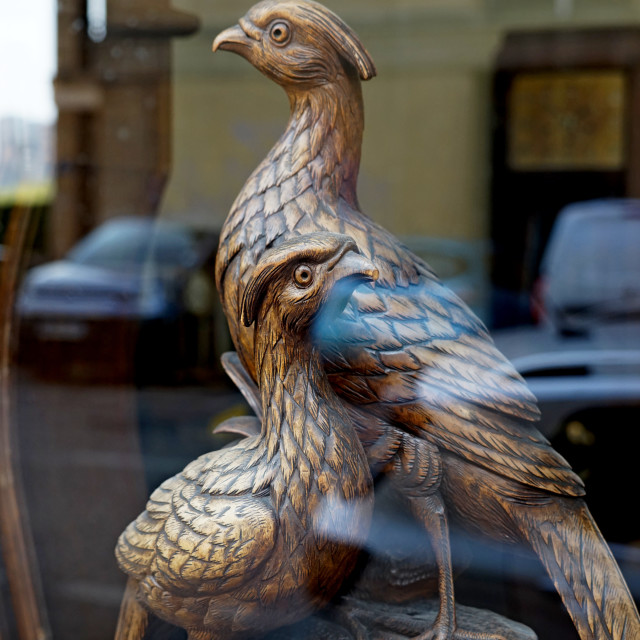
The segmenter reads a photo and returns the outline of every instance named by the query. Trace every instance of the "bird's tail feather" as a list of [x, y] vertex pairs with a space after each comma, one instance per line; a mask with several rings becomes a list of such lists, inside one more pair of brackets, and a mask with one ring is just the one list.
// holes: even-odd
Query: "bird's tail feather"
[[141, 640], [144, 636], [149, 620], [149, 613], [138, 601], [136, 596], [138, 588], [138, 582], [130, 577], [128, 580], [122, 601], [116, 630], [114, 640]]
[[519, 524], [527, 527], [526, 535], [554, 583], [567, 609], [582, 640], [640, 640], [640, 618], [632, 597], [618, 566], [607, 544], [583, 501], [571, 499], [566, 502], [560, 499], [544, 507], [549, 510], [549, 515], [542, 523], [538, 514], [530, 519], [525, 517]]

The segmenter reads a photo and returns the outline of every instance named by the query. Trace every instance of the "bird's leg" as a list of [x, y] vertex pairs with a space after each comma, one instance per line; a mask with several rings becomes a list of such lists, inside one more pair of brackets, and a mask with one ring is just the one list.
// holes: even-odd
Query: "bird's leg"
[[440, 602], [439, 609], [432, 629], [426, 633], [419, 636], [416, 640], [451, 640], [456, 627], [456, 620], [452, 565], [451, 561], [449, 531], [443, 502], [437, 492], [423, 497], [410, 497], [409, 501], [413, 514], [426, 529], [435, 555], [438, 571], [438, 587]]
[[409, 501], [413, 514], [423, 525], [428, 534], [435, 555], [438, 571], [438, 586], [440, 601], [438, 613], [431, 629], [415, 637], [414, 640], [504, 640], [504, 636], [500, 635], [461, 629], [457, 627], [450, 544], [449, 528], [444, 505], [439, 492], [423, 497], [410, 497]]
[[441, 463], [438, 449], [425, 441], [415, 438], [403, 437], [403, 443], [390, 466], [390, 477], [397, 490], [407, 499], [413, 514], [426, 530], [435, 555], [438, 572], [439, 609], [432, 627], [414, 638], [414, 640], [505, 640], [502, 636], [457, 629], [449, 530], [445, 507], [439, 491], [441, 476]]

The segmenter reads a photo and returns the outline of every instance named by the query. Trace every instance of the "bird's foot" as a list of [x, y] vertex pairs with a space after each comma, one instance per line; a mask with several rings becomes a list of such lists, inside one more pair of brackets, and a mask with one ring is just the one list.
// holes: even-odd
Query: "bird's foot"
[[387, 630], [405, 635], [413, 640], [507, 640], [503, 635], [472, 631], [459, 628], [452, 628], [450, 625], [436, 621], [426, 630], [424, 629], [425, 625], [425, 621], [418, 618], [402, 615], [394, 619], [386, 619], [384, 625]]
[[347, 597], [335, 613], [331, 616], [342, 625], [355, 640], [409, 640], [410, 636], [401, 633], [407, 627], [401, 624], [399, 618], [411, 622], [411, 616], [402, 614], [397, 615], [396, 611], [383, 604]]
[[412, 638], [412, 640], [506, 640], [504, 636], [499, 634], [493, 634], [482, 632], [478, 632], [460, 629], [451, 629], [446, 625], [440, 625], [436, 624], [431, 629]]
[[341, 624], [346, 627], [356, 640], [369, 640], [373, 638], [381, 640], [404, 638], [408, 640], [507, 640], [506, 636], [496, 633], [491, 633], [467, 630], [462, 628], [457, 628], [446, 621], [437, 619], [425, 619], [422, 609], [418, 606], [414, 608], [408, 604], [403, 605], [401, 610], [397, 607], [385, 605], [381, 603], [373, 604], [349, 598], [344, 608], [341, 612]]
[[[499, 622], [489, 625], [501, 632], [490, 631], [470, 630], [456, 625], [456, 616], [451, 620], [444, 616], [438, 616], [438, 602], [415, 601], [410, 603], [394, 604], [363, 600], [352, 597], [345, 597], [337, 611], [332, 612], [333, 619], [356, 640], [513, 640], [519, 636], [502, 629]], [[488, 625], [484, 615], [479, 617], [478, 622], [480, 629], [486, 629]], [[461, 612], [464, 618], [469, 618], [471, 613], [478, 611], [463, 607]], [[474, 627], [474, 620], [460, 621], [465, 626], [469, 624]]]
[[356, 640], [371, 640], [371, 635], [367, 626], [369, 619], [369, 612], [365, 609], [356, 604], [357, 600], [352, 600], [346, 608], [340, 607], [333, 610], [330, 616], [334, 621], [347, 630], [350, 635]]
[[356, 640], [395, 640], [399, 638], [404, 638], [408, 640], [417, 634], [426, 632], [427, 622], [413, 616], [417, 611], [412, 611], [410, 606], [406, 607], [401, 611], [396, 608], [379, 603], [372, 603], [352, 598], [347, 598], [344, 605], [341, 609], [340, 615], [343, 626], [347, 628]]

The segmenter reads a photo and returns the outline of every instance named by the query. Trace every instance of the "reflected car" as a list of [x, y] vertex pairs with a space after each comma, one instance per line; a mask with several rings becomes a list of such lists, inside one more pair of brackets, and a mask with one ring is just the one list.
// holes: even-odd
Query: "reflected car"
[[[493, 333], [497, 346], [512, 362], [537, 397], [541, 411], [540, 429], [585, 481], [589, 505], [607, 538], [621, 543], [640, 542], [640, 528], [634, 518], [629, 519], [626, 505], [629, 491], [637, 486], [635, 447], [629, 445], [640, 421], [640, 246], [640, 200], [599, 200], [573, 204], [561, 212], [555, 225], [543, 260], [537, 298], [543, 321], [539, 326], [507, 329]], [[633, 561], [640, 567], [640, 556]]]
[[532, 304], [536, 316], [561, 332], [575, 332], [588, 331], [589, 327], [618, 319], [640, 319], [640, 200], [628, 199], [604, 199], [571, 204], [561, 211], [555, 223], [541, 263], [540, 276], [535, 288]]
[[122, 217], [109, 220], [92, 231], [72, 248], [64, 258], [32, 268], [26, 274], [17, 298], [17, 312], [21, 325], [20, 355], [23, 361], [42, 370], [65, 368], [76, 377], [119, 378], [130, 373], [134, 364], [136, 374], [158, 375], [186, 367], [202, 356], [193, 342], [203, 320], [210, 319], [214, 296], [213, 263], [217, 239], [210, 234], [199, 234], [179, 224], [142, 217]]
[[523, 376], [538, 399], [542, 412], [539, 428], [548, 438], [554, 438], [562, 434], [563, 429], [578, 412], [603, 407], [640, 407], [640, 322], [616, 322], [592, 327], [589, 332], [576, 335], [564, 335], [545, 326], [513, 328], [494, 332], [494, 339], [499, 349], [513, 364], [519, 373]]

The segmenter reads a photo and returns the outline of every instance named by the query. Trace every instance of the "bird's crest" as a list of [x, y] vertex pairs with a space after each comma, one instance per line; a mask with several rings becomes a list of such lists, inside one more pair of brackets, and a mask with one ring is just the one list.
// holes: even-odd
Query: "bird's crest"
[[367, 80], [376, 76], [377, 72], [374, 62], [357, 35], [340, 17], [322, 5], [311, 0], [302, 1], [298, 0], [295, 3], [295, 11], [304, 18], [310, 26], [314, 26], [327, 37], [340, 55], [357, 69], [361, 80]]

